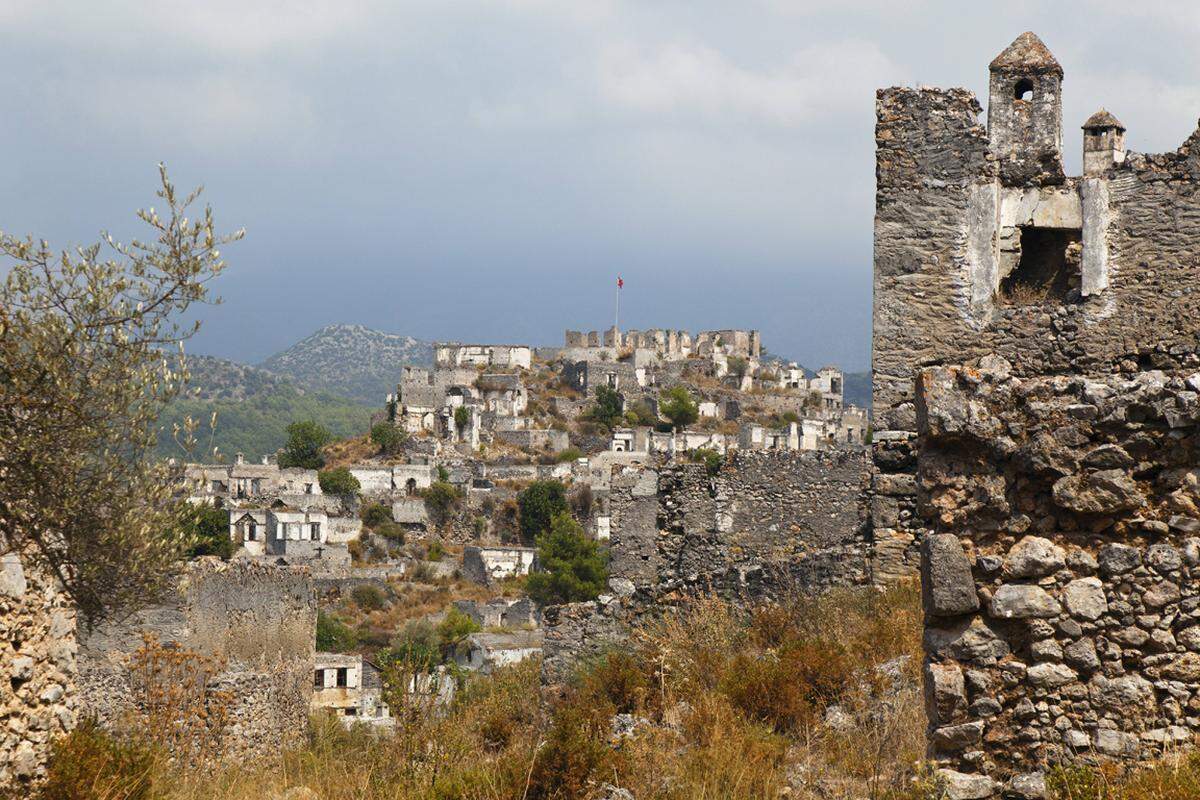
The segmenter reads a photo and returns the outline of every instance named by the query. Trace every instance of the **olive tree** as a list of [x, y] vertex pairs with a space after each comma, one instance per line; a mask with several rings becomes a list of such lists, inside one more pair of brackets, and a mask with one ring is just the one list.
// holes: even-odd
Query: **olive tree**
[[225, 267], [219, 248], [243, 234], [218, 235], [210, 207], [190, 219], [187, 214], [201, 190], [180, 198], [160, 164], [160, 207], [136, 212], [150, 235], [124, 243], [105, 233], [98, 244], [57, 252], [46, 241], [0, 232], [0, 251], [7, 274], [0, 288], [0, 552], [15, 550], [58, 577], [86, 619], [149, 599], [163, 587], [191, 543], [166, 466], [153, 459], [159, 413], [187, 379], [181, 344], [199, 328], [199, 322], [183, 323], [180, 317], [195, 303], [211, 301], [208, 285]]

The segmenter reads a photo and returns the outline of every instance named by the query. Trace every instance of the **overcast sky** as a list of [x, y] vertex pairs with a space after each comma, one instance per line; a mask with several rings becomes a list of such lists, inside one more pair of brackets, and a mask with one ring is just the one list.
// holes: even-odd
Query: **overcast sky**
[[623, 275], [621, 327], [759, 327], [768, 348], [814, 367], [828, 362], [859, 370], [869, 364], [874, 90], [888, 84], [966, 86], [985, 99], [988, 61], [1025, 29], [1039, 33], [1066, 70], [1064, 123], [1068, 168], [1078, 172], [1081, 122], [1102, 104], [1126, 123], [1131, 150], [1173, 150], [1192, 132], [1200, 115], [1200, 7], [1191, 2], [988, 3], [845, 0], [428, 0], [51, 2], [0, 0], [3, 109], [0, 227], [66, 244], [93, 240], [104, 227], [128, 237], [135, 207], [150, 205], [160, 159], [182, 187], [204, 183], [220, 224], [246, 228], [247, 239], [226, 251], [231, 267], [216, 287], [225, 304], [204, 311], [205, 327], [189, 349], [249, 361], [260, 359], [327, 323], [352, 322], [424, 338], [558, 344], [564, 328], [594, 329], [612, 324], [615, 276]]

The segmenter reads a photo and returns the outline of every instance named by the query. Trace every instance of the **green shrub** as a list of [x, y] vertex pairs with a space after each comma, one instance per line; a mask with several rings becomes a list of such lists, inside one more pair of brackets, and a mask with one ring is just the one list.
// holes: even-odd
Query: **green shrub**
[[660, 412], [669, 419], [675, 427], [682, 428], [695, 422], [699, 416], [699, 409], [697, 404], [692, 398], [684, 386], [675, 386], [663, 394], [660, 399]]
[[597, 389], [595, 402], [584, 412], [583, 417], [588, 420], [595, 422], [610, 429], [623, 419], [623, 400], [621, 396], [616, 390], [606, 386], [601, 386]]
[[415, 671], [430, 671], [442, 662], [441, 647], [441, 639], [435, 626], [426, 619], [409, 621], [392, 641], [388, 650], [380, 654], [380, 661], [405, 664]]
[[659, 421], [657, 415], [649, 402], [645, 400], [639, 400], [629, 406], [626, 412], [625, 417], [627, 423], [634, 426], [653, 426], [657, 425]]
[[448, 469], [442, 465], [438, 465], [437, 468], [438, 481], [445, 482], [449, 482], [450, 478], [450, 474]]
[[433, 562], [439, 562], [445, 557], [446, 553], [443, 544], [439, 541], [435, 540], [429, 544], [426, 553], [426, 560]]
[[471, 410], [465, 406], [459, 406], [455, 408], [454, 419], [456, 428], [460, 435], [467, 429], [471, 421]]
[[715, 476], [719, 471], [724, 459], [722, 455], [716, 451], [710, 448], [699, 448], [691, 452], [691, 460], [704, 464], [707, 472], [711, 476]]
[[373, 585], [367, 584], [361, 584], [352, 589], [351, 596], [356, 605], [363, 610], [372, 611], [382, 609], [386, 603], [386, 599], [382, 591]]
[[371, 528], [375, 528], [385, 523], [392, 522], [393, 518], [391, 507], [381, 503], [371, 503], [364, 506], [362, 516], [364, 524]]
[[550, 530], [537, 537], [539, 571], [528, 576], [527, 587], [530, 596], [541, 605], [545, 605], [593, 600], [603, 591], [608, 575], [608, 554], [594, 541], [586, 537], [581, 526], [567, 512], [561, 512], [553, 517]]
[[331, 441], [332, 437], [328, 429], [313, 420], [293, 422], [287, 428], [288, 440], [278, 459], [279, 466], [285, 468], [321, 469], [326, 461], [321, 452], [322, 448]]
[[153, 751], [144, 745], [118, 739], [101, 729], [95, 718], [84, 718], [72, 732], [54, 743], [45, 781], [37, 797], [41, 800], [89, 800], [93, 798], [110, 798], [122, 800], [157, 800], [166, 796], [165, 792], [155, 786], [163, 765]]
[[522, 536], [525, 541], [532, 542], [541, 534], [549, 530], [554, 516], [568, 510], [565, 486], [557, 480], [534, 481], [518, 495], [519, 523]]
[[227, 560], [232, 556], [235, 548], [229, 532], [229, 511], [211, 506], [187, 504], [181, 511], [180, 526], [183, 534], [190, 543], [187, 552], [188, 557], [215, 555]]
[[377, 534], [396, 544], [404, 544], [406, 540], [406, 532], [402, 526], [394, 522], [388, 521], [379, 525], [375, 530]]
[[387, 456], [394, 456], [400, 454], [407, 438], [407, 434], [401, 429], [389, 422], [379, 422], [372, 427], [370, 433], [370, 439], [378, 448], [380, 453]]
[[488, 528], [488, 521], [486, 517], [482, 516], [476, 516], [473, 521], [473, 534], [476, 539], [483, 537], [486, 533]]
[[346, 466], [319, 472], [318, 477], [321, 488], [324, 493], [338, 495], [352, 495], [357, 493], [361, 487], [360, 483]]
[[472, 618], [452, 605], [448, 610], [445, 616], [436, 628], [441, 651], [444, 657], [449, 658], [456, 654], [469, 635], [481, 630], [481, 626]]
[[318, 611], [318, 615], [316, 631], [316, 646], [318, 651], [339, 653], [352, 651], [358, 644], [357, 632], [336, 618]]
[[579, 459], [583, 457], [582, 451], [577, 447], [572, 446], [560, 451], [555, 457], [556, 462], [561, 463], [571, 462]]
[[456, 487], [442, 480], [438, 480], [422, 492], [426, 510], [429, 516], [436, 526], [440, 528], [448, 522], [452, 512], [458, 505], [461, 499], [461, 493]]

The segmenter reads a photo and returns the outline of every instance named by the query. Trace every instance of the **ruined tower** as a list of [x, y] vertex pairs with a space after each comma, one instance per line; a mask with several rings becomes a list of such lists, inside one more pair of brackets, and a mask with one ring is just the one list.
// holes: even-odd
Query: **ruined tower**
[[1033, 32], [1025, 32], [990, 63], [988, 126], [991, 151], [999, 162], [1001, 181], [1008, 186], [1061, 184], [1064, 179], [1062, 160], [1062, 92], [1063, 70], [1042, 41]]
[[1083, 123], [1083, 176], [1065, 176], [1062, 169], [1062, 68], [1038, 37], [1027, 32], [990, 64], [988, 127], [980, 126], [977, 98], [963, 89], [893, 88], [878, 91], [873, 345], [874, 463], [870, 504], [874, 579], [881, 582], [920, 569], [924, 597], [928, 742], [950, 798], [1043, 797], [1045, 771], [1057, 764], [1138, 761], [1179, 746], [1193, 746], [1200, 731], [1200, 253], [1200, 130], [1174, 152], [1151, 155], [1125, 151], [1125, 126], [1103, 110]]

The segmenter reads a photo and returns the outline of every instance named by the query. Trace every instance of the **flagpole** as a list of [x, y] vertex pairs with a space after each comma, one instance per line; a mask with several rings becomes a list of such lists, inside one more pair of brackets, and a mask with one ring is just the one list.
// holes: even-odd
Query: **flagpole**
[[615, 305], [614, 329], [619, 331], [619, 301], [621, 285], [620, 278], [618, 278], [617, 287], [616, 286]]

